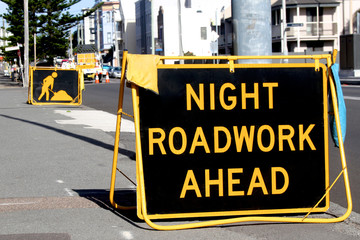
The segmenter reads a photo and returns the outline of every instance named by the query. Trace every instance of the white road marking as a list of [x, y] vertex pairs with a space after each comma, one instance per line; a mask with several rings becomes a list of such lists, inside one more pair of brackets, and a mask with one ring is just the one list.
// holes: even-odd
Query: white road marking
[[57, 183], [64, 183], [64, 181], [62, 180], [56, 180]]
[[[96, 110], [73, 110], [69, 111], [65, 110], [56, 110], [53, 112], [64, 115], [73, 119], [67, 120], [54, 120], [59, 124], [65, 124], [84, 125], [88, 126], [87, 128], [94, 129], [98, 129], [102, 130], [106, 132], [116, 132], [116, 126], [117, 116], [104, 111]], [[120, 132], [128, 132], [135, 133], [134, 123], [132, 121], [122, 118], [121, 121], [121, 127]]]
[[64, 189], [69, 196], [75, 196], [74, 190], [73, 192], [72, 190], [68, 188], [64, 188]]
[[129, 231], [122, 231], [120, 232], [123, 237], [128, 240], [133, 239], [133, 236], [131, 232]]
[[5, 206], [20, 205], [24, 205], [33, 204], [37, 202], [24, 202], [22, 203], [1, 203], [0, 206]]
[[358, 100], [359, 102], [360, 98], [360, 97], [344, 96], [344, 99], [353, 100]]

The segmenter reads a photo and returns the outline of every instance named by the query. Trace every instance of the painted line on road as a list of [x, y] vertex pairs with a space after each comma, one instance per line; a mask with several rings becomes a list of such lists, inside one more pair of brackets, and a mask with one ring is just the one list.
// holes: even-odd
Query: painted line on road
[[360, 86], [360, 85], [354, 85], [342, 84], [342, 86], [341, 84], [342, 88], [359, 88]]
[[68, 188], [64, 188], [64, 189], [69, 196], [71, 196], [71, 197], [76, 195], [76, 193], [70, 189]]
[[[68, 117], [73, 119], [67, 120], [54, 120], [59, 124], [64, 124], [83, 125], [88, 126], [84, 128], [97, 129], [102, 130], [106, 132], [115, 132], [116, 128], [117, 115], [113, 114], [104, 111], [96, 110], [54, 110], [54, 112]], [[121, 127], [120, 132], [127, 132], [134, 133], [135, 131], [134, 122], [126, 119], [122, 118], [121, 123]]]
[[8, 206], [21, 205], [25, 205], [34, 204], [37, 202], [23, 202], [19, 203], [0, 203], [0, 206]]
[[120, 232], [122, 236], [123, 237], [128, 240], [130, 240], [134, 238], [131, 232], [129, 231], [122, 231]]
[[360, 97], [344, 96], [344, 99], [352, 100], [356, 100], [359, 101], [360, 99]]
[[7, 212], [21, 211], [30, 210], [57, 209], [80, 208], [101, 208], [96, 202], [86, 198], [77, 196], [69, 197], [71, 196], [64, 196], [62, 197], [47, 197], [25, 198], [16, 198], [0, 199], [0, 213]]

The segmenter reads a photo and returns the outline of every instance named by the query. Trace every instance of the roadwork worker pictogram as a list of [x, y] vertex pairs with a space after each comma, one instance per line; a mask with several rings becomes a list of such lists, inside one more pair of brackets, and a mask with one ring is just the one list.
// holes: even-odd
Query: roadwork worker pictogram
[[40, 96], [39, 96], [38, 100], [41, 100], [44, 95], [45, 93], [46, 95], [46, 101], [49, 101], [49, 90], [52, 90], [53, 88], [54, 83], [54, 79], [58, 76], [57, 72], [53, 72], [52, 74], [43, 79], [42, 87], [42, 91]]
[[41, 100], [45, 94], [46, 96], [46, 101], [49, 101], [49, 90], [52, 94], [53, 92], [53, 95], [50, 100], [51, 101], [73, 101], [73, 98], [70, 96], [68, 94], [65, 90], [61, 90], [56, 92], [53, 91], [53, 89], [55, 78], [59, 77], [58, 76], [57, 72], [53, 72], [52, 74], [43, 79], [42, 87], [42, 91], [40, 96], [39, 96], [38, 100]]

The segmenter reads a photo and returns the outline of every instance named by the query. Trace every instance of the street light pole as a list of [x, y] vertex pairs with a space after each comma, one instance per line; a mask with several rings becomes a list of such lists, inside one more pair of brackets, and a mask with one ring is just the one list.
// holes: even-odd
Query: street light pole
[[287, 26], [286, 15], [286, 0], [282, 0], [282, 18], [283, 34], [283, 41], [282, 45], [283, 49], [283, 55], [288, 55], [287, 40], [287, 34], [286, 30]]
[[24, 39], [24, 45], [25, 49], [24, 52], [24, 69], [25, 75], [23, 81], [23, 87], [28, 87], [29, 83], [29, 28], [28, 21], [29, 23], [28, 10], [28, 0], [24, 0], [24, 30], [25, 34]]
[[[244, 56], [257, 56], [272, 55], [271, 22], [271, 0], [232, 0], [231, 3], [233, 20], [234, 42], [234, 51], [235, 55]], [[256, 59], [251, 59], [249, 60], [241, 60], [240, 63], [266, 63], [272, 60]]]

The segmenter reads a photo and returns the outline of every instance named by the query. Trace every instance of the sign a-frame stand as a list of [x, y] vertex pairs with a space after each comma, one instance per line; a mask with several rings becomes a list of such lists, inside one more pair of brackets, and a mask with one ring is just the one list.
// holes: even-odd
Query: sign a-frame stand
[[[333, 55], [285, 56], [171, 57], [161, 56], [152, 56], [159, 61], [155, 66], [155, 88], [146, 89], [133, 79], [128, 79], [131, 85], [133, 102], [136, 144], [137, 207], [120, 206], [114, 200], [116, 173], [118, 169], [118, 152], [121, 120], [123, 112], [123, 101], [126, 69], [129, 78], [131, 64], [130, 57], [139, 57], [136, 61], [141, 61], [141, 55], [131, 55], [124, 51], [119, 98], [112, 173], [110, 191], [110, 201], [116, 209], [137, 209], [139, 218], [144, 219], [149, 226], [159, 230], [175, 230], [251, 221], [313, 223], [331, 223], [345, 220], [352, 212], [352, 203], [334, 79], [330, 68], [335, 62], [336, 50]], [[333, 183], [329, 184], [328, 145], [328, 85], [334, 112], [342, 166], [342, 170]], [[342, 174], [349, 208], [343, 216], [334, 218], [309, 218], [311, 212], [326, 212], [330, 203], [329, 191]], [[284, 59], [282, 58], [313, 59], [314, 63], [264, 64], [236, 64], [235, 61], [243, 59]], [[192, 217], [223, 217], [219, 219], [178, 225], [165, 226], [154, 223], [153, 219], [175, 219]], [[225, 60], [227, 64], [165, 64], [165, 60]], [[280, 217], [273, 215], [304, 213], [303, 217]], [[319, 60], [326, 60], [327, 66], [321, 64]], [[149, 83], [149, 77], [145, 79], [145, 83]]]

